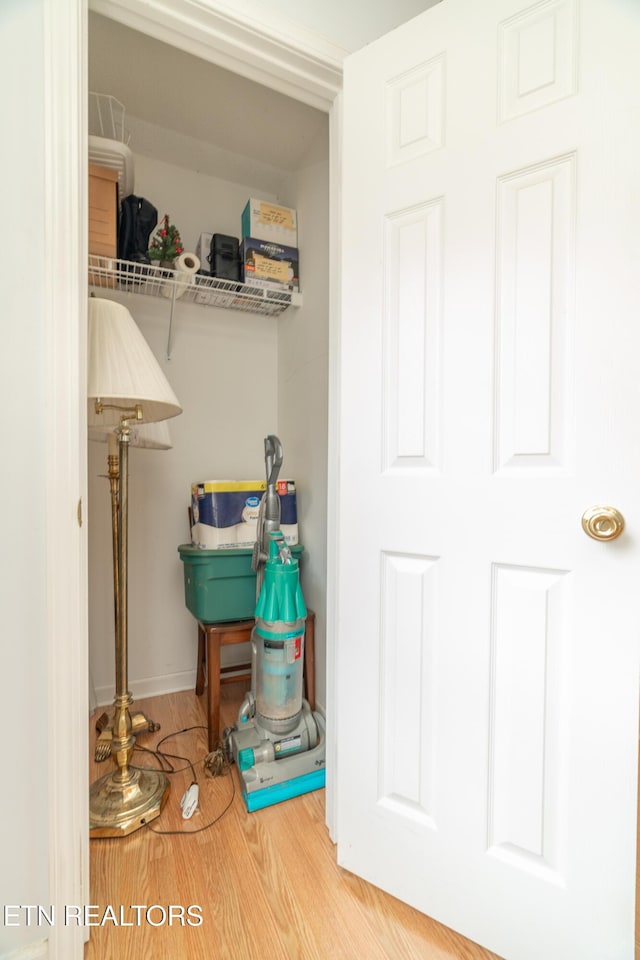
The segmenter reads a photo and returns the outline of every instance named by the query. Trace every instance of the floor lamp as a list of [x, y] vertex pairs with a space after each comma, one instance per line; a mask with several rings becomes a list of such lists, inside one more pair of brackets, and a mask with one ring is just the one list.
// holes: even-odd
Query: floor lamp
[[[91, 427], [88, 432], [90, 440], [108, 444], [107, 466], [110, 489], [114, 615], [115, 634], [117, 634], [120, 612], [119, 583], [119, 533], [118, 524], [119, 502], [119, 459], [118, 438], [111, 427]], [[130, 447], [159, 450], [171, 449], [170, 433], [166, 420], [141, 425], [133, 429], [129, 443]], [[97, 736], [94, 754], [94, 760], [99, 763], [109, 758], [112, 748], [114, 716], [105, 712], [100, 715], [96, 723]], [[143, 712], [137, 710], [131, 714], [133, 735], [156, 731], [161, 727], [146, 716]]]
[[112, 748], [116, 768], [91, 786], [89, 804], [91, 837], [124, 837], [159, 815], [169, 793], [169, 784], [164, 772], [152, 768], [136, 769], [131, 764], [135, 741], [130, 710], [132, 698], [128, 688], [128, 455], [132, 434], [140, 424], [165, 420], [182, 412], [178, 401], [148, 345], [128, 310], [118, 302], [91, 297], [88, 306], [88, 429], [110, 427], [118, 437], [118, 585], [119, 607], [115, 642], [116, 670]]

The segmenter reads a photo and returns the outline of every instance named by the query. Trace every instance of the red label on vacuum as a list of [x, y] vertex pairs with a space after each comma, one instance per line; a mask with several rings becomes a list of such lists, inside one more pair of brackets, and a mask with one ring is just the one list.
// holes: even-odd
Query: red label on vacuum
[[302, 635], [295, 636], [297, 637], [286, 640], [284, 645], [285, 649], [286, 663], [291, 664], [301, 658], [302, 648]]

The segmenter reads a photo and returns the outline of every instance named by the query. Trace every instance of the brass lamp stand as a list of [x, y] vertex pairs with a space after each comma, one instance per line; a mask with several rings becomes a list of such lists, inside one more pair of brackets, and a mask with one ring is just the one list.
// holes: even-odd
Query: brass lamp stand
[[[114, 614], [115, 633], [117, 634], [120, 617], [120, 591], [119, 576], [120, 560], [118, 516], [119, 512], [119, 478], [120, 474], [118, 440], [115, 433], [109, 432], [108, 437], [108, 477], [110, 489], [113, 569]], [[104, 712], [98, 719], [96, 723], [97, 736], [94, 754], [94, 760], [101, 763], [111, 755], [113, 738], [114, 716]], [[141, 710], [131, 714], [132, 732], [135, 735], [146, 732], [154, 732], [160, 729], [160, 725], [151, 720]]]
[[164, 773], [154, 768], [136, 769], [131, 765], [135, 742], [131, 710], [132, 698], [128, 688], [128, 454], [132, 439], [132, 424], [155, 424], [179, 415], [182, 408], [148, 344], [127, 308], [115, 301], [91, 297], [88, 306], [87, 393], [88, 401], [87, 421], [89, 429], [114, 430], [118, 438], [117, 533], [114, 537], [117, 573], [116, 604], [116, 686], [112, 727], [111, 753], [117, 768], [90, 786], [90, 837], [123, 837], [159, 816], [169, 792], [169, 782]]
[[[111, 749], [117, 768], [93, 784], [90, 790], [90, 838], [125, 836], [159, 816], [169, 793], [169, 781], [162, 771], [148, 768], [136, 770], [131, 764], [135, 743], [130, 707], [133, 701], [128, 688], [128, 594], [127, 590], [128, 526], [128, 454], [131, 437], [131, 419], [140, 420], [142, 416], [141, 406], [123, 412], [120, 427], [116, 430], [119, 452], [118, 509], [118, 567], [117, 571], [119, 604], [116, 634], [116, 684]], [[115, 408], [96, 399], [96, 413], [101, 413], [104, 407]]]

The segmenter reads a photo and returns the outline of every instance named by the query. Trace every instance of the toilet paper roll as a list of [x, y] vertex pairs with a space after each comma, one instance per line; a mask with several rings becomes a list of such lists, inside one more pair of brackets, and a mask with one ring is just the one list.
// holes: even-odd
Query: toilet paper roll
[[[200, 260], [194, 253], [188, 252], [183, 252], [174, 262], [174, 266], [176, 289], [175, 293], [176, 299], [180, 298], [184, 293], [186, 287], [190, 284], [192, 275], [195, 275], [200, 268]], [[166, 297], [171, 297], [172, 293], [170, 288], [166, 288], [162, 291]]]
[[184, 252], [179, 256], [175, 262], [175, 270], [180, 273], [195, 274], [200, 268], [200, 260], [194, 253], [188, 252]]

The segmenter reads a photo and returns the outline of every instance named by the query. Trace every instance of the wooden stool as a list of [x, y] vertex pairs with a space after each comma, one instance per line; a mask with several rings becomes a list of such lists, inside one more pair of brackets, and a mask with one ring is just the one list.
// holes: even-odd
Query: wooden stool
[[[198, 646], [195, 693], [199, 696], [203, 694], [206, 677], [207, 691], [208, 737], [209, 751], [213, 750], [220, 736], [220, 684], [239, 681], [251, 681], [251, 662], [221, 667], [220, 660], [220, 650], [223, 646], [249, 642], [255, 619], [216, 623], [207, 623], [198, 620]], [[312, 710], [315, 710], [315, 613], [308, 609], [305, 628], [303, 673], [305, 696]]]

